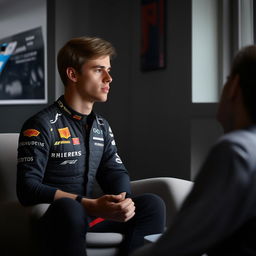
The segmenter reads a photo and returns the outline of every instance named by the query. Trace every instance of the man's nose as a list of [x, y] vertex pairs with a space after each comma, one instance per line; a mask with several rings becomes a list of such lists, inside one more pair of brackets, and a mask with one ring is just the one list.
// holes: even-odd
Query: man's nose
[[112, 82], [112, 78], [108, 71], [105, 72], [104, 82], [112, 83], [110, 82]]

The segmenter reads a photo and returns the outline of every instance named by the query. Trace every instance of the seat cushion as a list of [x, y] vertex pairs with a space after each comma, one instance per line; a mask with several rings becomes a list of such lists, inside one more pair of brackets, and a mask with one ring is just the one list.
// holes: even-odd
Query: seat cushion
[[119, 245], [123, 240], [123, 235], [119, 233], [112, 233], [108, 232], [104, 233], [100, 232], [88, 232], [86, 236], [87, 247], [97, 247], [95, 248], [104, 247], [114, 247], [119, 246]]
[[[123, 235], [119, 233], [103, 232], [105, 233], [97, 232], [88, 232], [86, 236], [87, 246], [90, 247], [97, 247], [95, 248], [103, 247], [115, 247], [119, 245], [123, 240]], [[32, 214], [33, 217], [38, 219], [39, 218], [45, 213], [49, 206], [49, 204], [40, 204], [33, 206], [31, 210]]]
[[114, 256], [118, 255], [118, 249], [117, 247], [115, 248], [87, 248], [86, 251], [88, 256]]

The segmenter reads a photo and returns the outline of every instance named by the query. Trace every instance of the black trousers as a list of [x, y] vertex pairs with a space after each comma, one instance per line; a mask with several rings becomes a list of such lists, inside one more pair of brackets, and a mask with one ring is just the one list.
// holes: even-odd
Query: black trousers
[[37, 224], [39, 237], [38, 237], [40, 252], [41, 255], [53, 256], [86, 256], [86, 245], [85, 236], [88, 231], [93, 232], [118, 232], [124, 234], [124, 240], [121, 245], [120, 250], [120, 255], [124, 256], [127, 255], [135, 249], [143, 245], [144, 240], [143, 239], [146, 235], [158, 233], [162, 233], [165, 225], [165, 204], [161, 198], [153, 194], [144, 194], [132, 198], [135, 203], [136, 208], [134, 217], [125, 223], [106, 220], [90, 228], [89, 225], [89, 218], [83, 206], [78, 202], [72, 199], [67, 198], [63, 198], [55, 201], [51, 204], [46, 212]]

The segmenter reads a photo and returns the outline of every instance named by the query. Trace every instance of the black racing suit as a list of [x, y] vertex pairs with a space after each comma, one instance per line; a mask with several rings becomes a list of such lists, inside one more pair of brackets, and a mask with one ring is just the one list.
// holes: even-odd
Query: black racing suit
[[[86, 252], [85, 236], [88, 230], [96, 232], [118, 232], [124, 234], [124, 239], [120, 248], [120, 255], [124, 256], [143, 244], [143, 237], [148, 234], [159, 233], [163, 232], [165, 221], [165, 211], [164, 204], [161, 199], [154, 195], [148, 194], [132, 197], [136, 207], [136, 214], [130, 221], [122, 223], [108, 220], [98, 222], [97, 216], [90, 216], [82, 205], [73, 199], [65, 198], [54, 200], [54, 196], [57, 189], [67, 192], [88, 197], [92, 197], [93, 186], [96, 179], [105, 194], [118, 194], [125, 191], [128, 197], [131, 197], [130, 180], [127, 171], [118, 155], [112, 130], [106, 120], [93, 113], [88, 116], [81, 115], [68, 107], [62, 95], [54, 104], [40, 112], [25, 122], [20, 134], [18, 152], [17, 191], [18, 198], [22, 204], [27, 206], [43, 203], [50, 203], [49, 208], [45, 213], [36, 223], [39, 245], [40, 255], [85, 256]], [[97, 225], [92, 225], [96, 221]]]
[[117, 194], [125, 191], [129, 194], [131, 193], [129, 176], [118, 154], [111, 128], [106, 120], [93, 113], [88, 116], [81, 115], [70, 108], [65, 104], [63, 95], [53, 104], [26, 121], [20, 134], [18, 152], [17, 194], [20, 201], [23, 205], [32, 205], [40, 203], [51, 203], [57, 189], [67, 192], [91, 197], [95, 176], [105, 194]]

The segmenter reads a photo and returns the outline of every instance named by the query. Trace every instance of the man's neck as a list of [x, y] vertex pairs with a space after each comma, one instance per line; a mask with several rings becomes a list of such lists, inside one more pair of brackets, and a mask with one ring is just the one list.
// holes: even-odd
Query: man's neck
[[93, 107], [93, 103], [91, 102], [86, 101], [82, 99], [79, 95], [75, 95], [71, 93], [66, 93], [65, 91], [64, 96], [64, 98], [66, 102], [72, 109], [81, 114], [85, 115], [89, 115], [91, 112]]
[[253, 122], [248, 112], [244, 106], [240, 104], [238, 108], [237, 106], [235, 113], [234, 111], [233, 119], [231, 123], [230, 128], [228, 132], [231, 131], [243, 129], [245, 129], [250, 126], [253, 125]]

